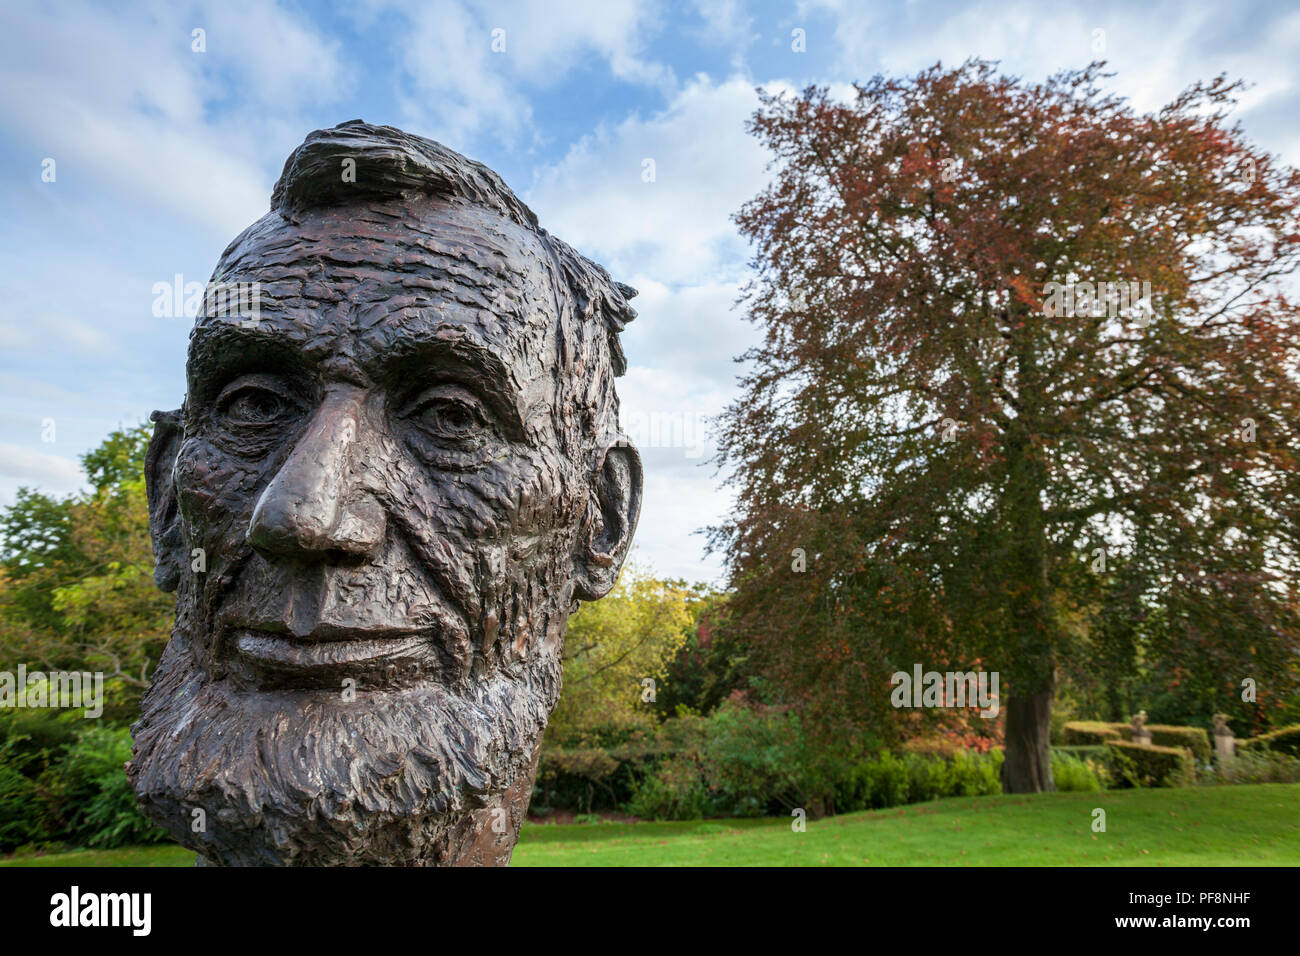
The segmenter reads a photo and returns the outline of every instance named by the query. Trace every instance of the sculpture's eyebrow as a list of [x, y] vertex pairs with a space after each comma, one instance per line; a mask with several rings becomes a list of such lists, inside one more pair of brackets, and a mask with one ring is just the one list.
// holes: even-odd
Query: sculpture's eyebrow
[[215, 397], [208, 394], [234, 373], [263, 366], [275, 366], [291, 373], [305, 371], [307, 363], [301, 351], [303, 345], [301, 332], [285, 329], [270, 322], [238, 322], [216, 321], [195, 327], [191, 334], [187, 363], [187, 375], [196, 393], [192, 397], [199, 401]]
[[375, 349], [363, 363], [365, 370], [374, 380], [384, 382], [403, 395], [410, 396], [422, 389], [446, 380], [456, 381], [480, 393], [493, 407], [509, 431], [516, 437], [523, 437], [527, 411], [506, 361], [493, 349], [462, 329], [445, 327], [427, 332], [405, 332], [399, 340]]

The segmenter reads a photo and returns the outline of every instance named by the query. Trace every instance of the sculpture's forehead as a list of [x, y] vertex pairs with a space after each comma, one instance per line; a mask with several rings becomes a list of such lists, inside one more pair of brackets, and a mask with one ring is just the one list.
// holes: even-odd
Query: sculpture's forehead
[[432, 340], [460, 340], [493, 352], [527, 379], [553, 366], [558, 322], [552, 258], [536, 235], [491, 211], [432, 198], [407, 202], [313, 210], [294, 223], [269, 215], [246, 233], [224, 257], [213, 287], [244, 306], [254, 300], [256, 323], [248, 322], [248, 310], [205, 310], [196, 327], [191, 359], [202, 363], [208, 337], [226, 338], [231, 325], [281, 342], [315, 361], [362, 371]]

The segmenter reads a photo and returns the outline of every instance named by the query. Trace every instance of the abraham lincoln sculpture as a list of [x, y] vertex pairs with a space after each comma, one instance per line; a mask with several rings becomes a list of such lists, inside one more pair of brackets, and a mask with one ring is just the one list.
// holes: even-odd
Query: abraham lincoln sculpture
[[255, 288], [256, 313], [204, 307], [190, 336], [185, 403], [179, 411], [158, 413], [146, 466], [158, 586], [177, 592], [175, 628], [143, 702], [128, 773], [143, 812], [209, 863], [221, 865], [503, 865], [508, 863], [532, 790], [542, 734], [560, 695], [562, 647], [568, 615], [611, 589], [630, 546], [640, 507], [642, 478], [639, 455], [620, 435], [614, 378], [626, 370], [618, 334], [632, 317], [631, 290], [546, 230], [494, 172], [436, 143], [392, 128], [355, 121], [311, 134], [289, 157], [266, 214], [224, 250], [209, 286]]

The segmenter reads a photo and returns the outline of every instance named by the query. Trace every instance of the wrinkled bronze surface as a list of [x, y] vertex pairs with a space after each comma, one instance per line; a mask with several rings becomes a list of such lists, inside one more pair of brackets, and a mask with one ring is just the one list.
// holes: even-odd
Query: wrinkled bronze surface
[[288, 160], [268, 213], [226, 248], [212, 283], [257, 290], [254, 313], [206, 307], [191, 334], [184, 407], [158, 414], [148, 462], [148, 491], [159, 586], [177, 591], [175, 630], [144, 701], [128, 772], [144, 812], [208, 862], [228, 865], [507, 864], [530, 798], [541, 736], [561, 691], [560, 657], [567, 619], [579, 600], [596, 600], [612, 587], [634, 533], [641, 497], [640, 457], [619, 435], [614, 377], [626, 368], [616, 335], [635, 314], [626, 302], [635, 292], [546, 232], [493, 172], [431, 141], [356, 121], [310, 135]]

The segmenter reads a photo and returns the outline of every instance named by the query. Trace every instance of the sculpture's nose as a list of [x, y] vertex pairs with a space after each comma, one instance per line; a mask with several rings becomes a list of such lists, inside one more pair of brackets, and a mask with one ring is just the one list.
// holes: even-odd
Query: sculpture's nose
[[325, 557], [329, 555], [374, 556], [385, 538], [386, 515], [373, 496], [355, 486], [352, 471], [352, 458], [360, 427], [363, 393], [354, 387], [330, 390], [290, 454], [261, 495], [255, 507], [248, 532], [249, 543], [261, 553]]

